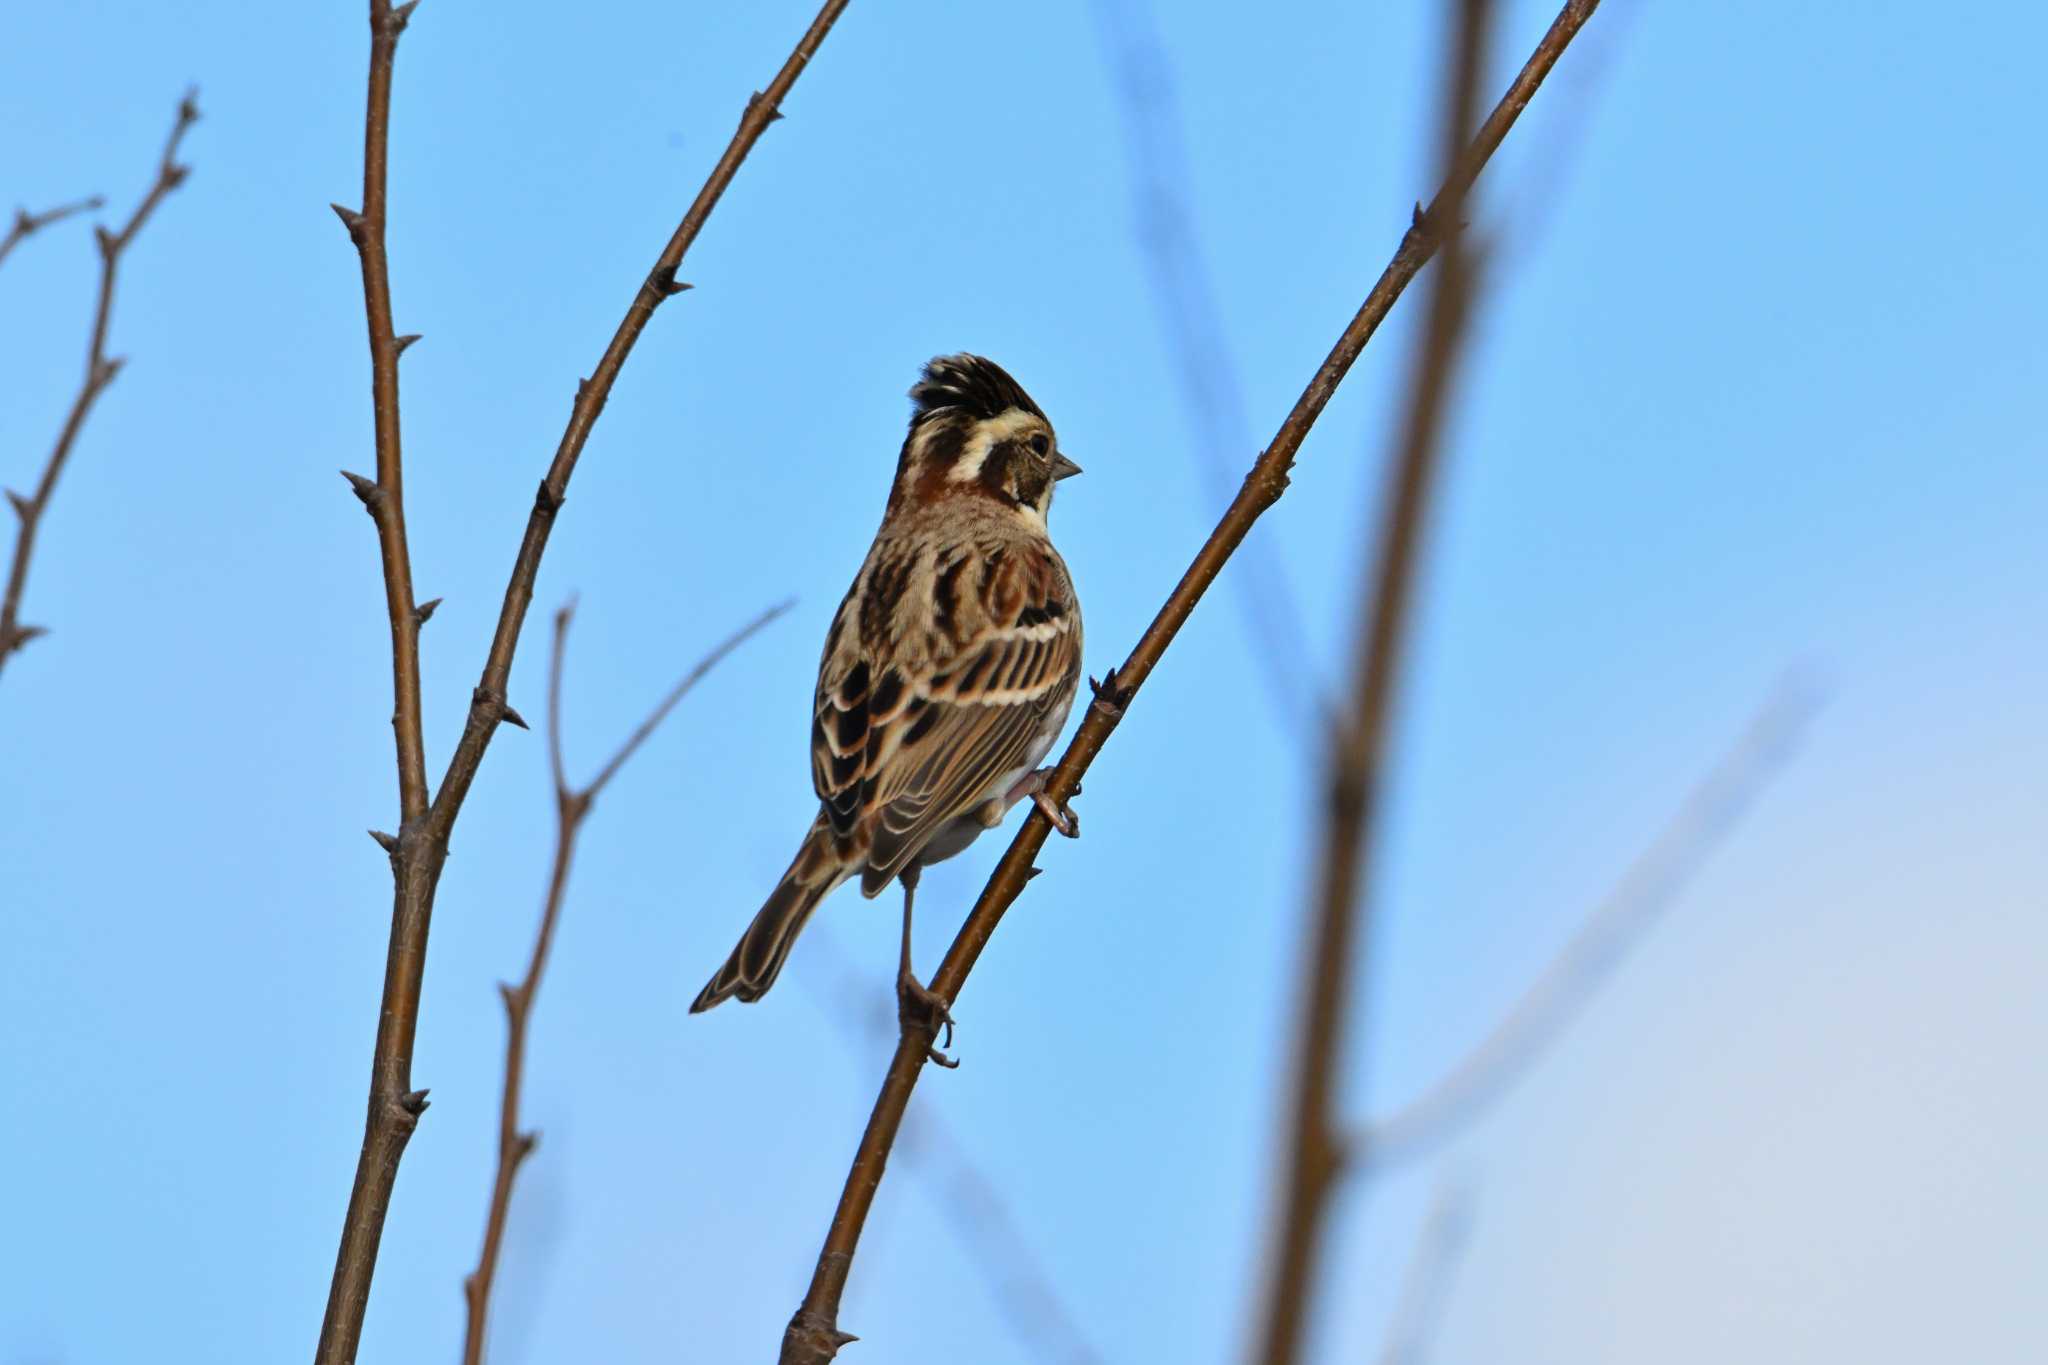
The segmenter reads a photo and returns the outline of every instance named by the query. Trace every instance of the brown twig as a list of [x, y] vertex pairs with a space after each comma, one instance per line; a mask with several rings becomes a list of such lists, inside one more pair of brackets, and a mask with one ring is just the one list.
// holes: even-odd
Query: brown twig
[[71, 216], [96, 211], [104, 206], [104, 197], [96, 195], [64, 205], [34, 215], [24, 207], [19, 208], [7, 234], [0, 238], [0, 264], [4, 261], [21, 242], [43, 228]]
[[[1104, 1357], [1090, 1341], [1047, 1267], [1026, 1239], [1004, 1187], [974, 1160], [966, 1144], [937, 1111], [928, 1109], [907, 1119], [895, 1153], [927, 1182], [966, 1259], [982, 1277], [1019, 1348], [1037, 1359], [1069, 1365], [1099, 1365]], [[874, 991], [869, 976], [855, 968], [826, 925], [814, 925], [805, 932], [815, 958], [821, 948], [835, 963], [832, 1011], [850, 1042], [863, 1043], [898, 1031], [898, 1010], [894, 999]]]
[[363, 255], [377, 419], [379, 475], [376, 481], [350, 475], [350, 483], [378, 521], [394, 647], [401, 809], [399, 833], [374, 835], [390, 856], [394, 878], [394, 905], [365, 1130], [316, 1356], [319, 1365], [348, 1365], [355, 1356], [389, 1201], [405, 1146], [426, 1106], [426, 1091], [411, 1089], [411, 1067], [433, 902], [455, 822], [499, 723], [526, 724], [505, 698], [510, 670], [549, 535], [578, 460], [622, 366], [660, 303], [687, 288], [674, 274], [716, 204], [788, 93], [849, 0], [827, 0], [765, 91], [750, 96], [733, 138], [635, 294], [592, 376], [580, 383], [565, 432], [539, 488], [514, 563], [491, 645], [457, 747], [429, 804], [418, 747], [417, 628], [435, 604], [413, 605], [399, 500], [396, 358], [408, 339], [392, 335], [383, 251], [385, 170], [392, 64], [397, 40], [417, 0], [393, 7], [388, 0], [370, 0], [371, 50], [366, 121], [364, 211], [337, 210]]
[[[1234, 500], [1124, 664], [1097, 686], [1095, 701], [1047, 782], [1046, 793], [1054, 802], [1067, 801], [1190, 614], [1257, 519], [1283, 495], [1299, 447], [1339, 384], [1405, 288], [1438, 248], [1437, 224], [1457, 221], [1447, 210], [1458, 204], [1599, 0], [1570, 0], [1465, 151], [1430, 206], [1407, 231], [1398, 250], [1264, 452], [1257, 459]], [[807, 1292], [786, 1330], [781, 1356], [782, 1365], [823, 1365], [851, 1338], [837, 1326], [837, 1312], [861, 1234], [912, 1092], [935, 1037], [931, 1029], [905, 1028], [855, 1155]], [[1034, 810], [1020, 829], [931, 980], [931, 990], [952, 1005], [1001, 918], [1035, 872], [1033, 864], [1052, 828], [1043, 814]]]
[[[1458, 224], [1464, 210], [1462, 196], [1429, 211], [1443, 236], [1432, 302], [1398, 453], [1382, 506], [1375, 561], [1360, 582], [1351, 689], [1331, 721], [1321, 852], [1304, 967], [1308, 988], [1302, 1000], [1288, 1133], [1282, 1144], [1282, 1204], [1271, 1251], [1270, 1280], [1256, 1358], [1268, 1365], [1289, 1365], [1300, 1358], [1324, 1224], [1343, 1149], [1335, 1099], [1347, 1026], [1352, 1023], [1351, 984], [1370, 918], [1365, 879], [1374, 854], [1392, 708], [1408, 641], [1415, 572], [1440, 458], [1441, 438], [1473, 283]], [[1475, 111], [1490, 13], [1490, 0], [1461, 0], [1446, 84], [1441, 165], [1456, 167]]]
[[571, 789], [565, 774], [560, 721], [565, 643], [574, 608], [573, 601], [556, 612], [549, 677], [547, 745], [557, 816], [555, 855], [540, 920], [525, 975], [517, 986], [502, 981], [498, 987], [507, 1014], [507, 1040], [497, 1163], [478, 1266], [463, 1282], [467, 1316], [464, 1365], [481, 1365], [484, 1355], [488, 1308], [516, 1174], [539, 1140], [537, 1132], [520, 1130], [519, 1115], [528, 1025], [557, 925], [578, 836], [597, 796], [689, 691], [721, 660], [792, 606], [788, 601], [767, 610], [718, 645], [682, 677], [584, 788]]
[[1668, 824], [1486, 1038], [1430, 1088], [1352, 1137], [1345, 1152], [1346, 1165], [1378, 1171], [1427, 1153], [1478, 1115], [1564, 1028], [1656, 918], [1679, 898], [1696, 872], [1750, 808], [1796, 746], [1819, 707], [1818, 695], [1797, 681], [1787, 681], [1768, 697], [1739, 738], [1695, 787]]
[[[45, 631], [42, 627], [20, 625], [19, 611], [40, 522], [79, 434], [98, 397], [116, 377], [125, 360], [105, 354], [119, 260], [161, 201], [184, 181], [190, 169], [174, 159], [183, 136], [199, 117], [194, 90], [182, 97], [150, 188], [118, 233], [99, 225], [95, 230], [100, 260], [99, 286], [84, 378], [31, 497], [8, 489], [5, 495], [18, 520], [16, 543], [0, 604], [0, 670], [15, 651]], [[20, 213], [0, 252], [2, 258], [18, 241], [50, 221], [100, 205], [96, 198], [33, 217]]]

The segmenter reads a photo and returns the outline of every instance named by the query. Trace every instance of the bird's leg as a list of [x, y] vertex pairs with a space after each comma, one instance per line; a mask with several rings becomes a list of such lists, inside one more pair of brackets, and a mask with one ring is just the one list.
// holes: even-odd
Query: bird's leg
[[[951, 1046], [954, 1021], [943, 999], [920, 982], [912, 972], [911, 939], [914, 894], [921, 872], [916, 863], [905, 865], [899, 876], [904, 895], [903, 925], [898, 980], [899, 1025], [906, 1028], [915, 1027], [926, 1030], [935, 1042], [942, 1027], [945, 1032], [945, 1046]], [[942, 1067], [955, 1068], [960, 1064], [931, 1044], [926, 1049], [931, 1060]]]
[[[1028, 796], [1059, 833], [1070, 838], [1079, 838], [1079, 817], [1063, 803], [1056, 803], [1043, 791], [1052, 768], [1040, 768], [1022, 779], [1003, 797], [1005, 809]], [[1081, 788], [1077, 785], [1071, 795], [1080, 796]]]

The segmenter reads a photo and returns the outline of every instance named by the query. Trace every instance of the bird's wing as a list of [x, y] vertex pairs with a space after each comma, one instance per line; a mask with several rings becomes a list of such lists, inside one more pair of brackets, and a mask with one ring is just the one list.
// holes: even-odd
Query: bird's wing
[[1079, 682], [1081, 633], [1066, 575], [1056, 559], [1016, 552], [987, 551], [947, 563], [935, 576], [936, 620], [969, 622], [961, 646], [922, 675], [904, 678], [899, 701], [885, 671], [871, 711], [865, 806], [872, 813], [866, 889], [884, 885], [943, 827], [989, 797], [995, 786], [1035, 760], [1033, 748], [1047, 727], [1061, 723]]

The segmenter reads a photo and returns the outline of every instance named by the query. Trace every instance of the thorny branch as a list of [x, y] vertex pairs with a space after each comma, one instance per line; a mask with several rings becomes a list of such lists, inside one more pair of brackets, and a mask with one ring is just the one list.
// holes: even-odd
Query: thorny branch
[[[42, 627], [21, 625], [19, 615], [29, 567], [42, 517], [80, 432], [97, 399], [114, 380], [125, 361], [105, 353], [120, 258], [163, 199], [185, 181], [190, 169], [175, 159], [184, 134], [199, 117], [195, 91], [188, 91], [180, 102], [152, 184], [123, 227], [116, 233], [101, 225], [94, 229], [101, 263], [98, 292], [84, 377], [32, 496], [7, 489], [6, 497], [17, 519], [16, 542], [0, 604], [0, 671], [14, 652], [45, 631]], [[21, 240], [48, 223], [100, 205], [98, 197], [33, 216], [20, 212], [0, 249], [0, 260]]]
[[0, 264], [4, 261], [21, 242], [41, 229], [71, 216], [96, 211], [105, 205], [103, 196], [94, 196], [33, 214], [24, 207], [18, 208], [14, 219], [5, 237], [0, 239]]
[[[1368, 926], [1367, 873], [1374, 856], [1392, 710], [1408, 642], [1417, 564], [1439, 465], [1444, 425], [1476, 273], [1456, 226], [1463, 214], [1461, 195], [1429, 210], [1445, 231], [1427, 326], [1399, 448], [1382, 506], [1375, 561], [1360, 583], [1351, 688], [1331, 720], [1320, 856], [1303, 970], [1307, 986], [1296, 1042], [1289, 1131], [1281, 1144], [1282, 1202], [1269, 1261], [1271, 1278], [1255, 1358], [1269, 1365], [1290, 1365], [1301, 1357], [1317, 1260], [1342, 1151], [1335, 1096], [1347, 1026], [1353, 1023], [1351, 983]], [[1476, 110], [1491, 10], [1489, 0], [1461, 0], [1446, 84], [1441, 165], [1455, 169]]]
[[367, 87], [363, 209], [335, 208], [362, 256], [379, 463], [377, 479], [346, 475], [377, 524], [392, 634], [401, 822], [398, 834], [374, 834], [392, 860], [394, 905], [365, 1130], [316, 1356], [317, 1365], [350, 1365], [356, 1355], [381, 1236], [402, 1154], [428, 1098], [412, 1086], [411, 1067], [433, 902], [454, 824], [499, 723], [526, 724], [505, 697], [512, 663], [547, 543], [572, 475], [621, 368], [661, 302], [689, 287], [675, 278], [683, 257], [763, 131], [782, 116], [779, 107], [849, 0], [827, 0], [765, 90], [750, 95], [732, 139], [634, 295], [591, 377], [580, 382], [567, 426], [539, 489], [516, 555], [492, 641], [453, 756], [429, 802], [419, 724], [418, 629], [437, 604], [413, 602], [401, 501], [397, 364], [399, 353], [415, 338], [393, 335], [385, 251], [385, 189], [392, 75], [396, 46], [417, 1], [370, 0], [371, 53]]
[[[1455, 165], [1428, 210], [1418, 215], [1389, 264], [1247, 477], [1234, 500], [1124, 664], [1102, 681], [1075, 737], [1047, 781], [1046, 795], [1056, 803], [1068, 800], [1181, 627], [1258, 518], [1281, 497], [1300, 446], [1349, 369], [1408, 284], [1434, 254], [1441, 238], [1436, 226], [1458, 221], [1448, 210], [1459, 203], [1565, 49], [1596, 7], [1598, 0], [1570, 0]], [[823, 1365], [852, 1337], [837, 1327], [837, 1312], [861, 1234], [912, 1093], [935, 1036], [930, 1029], [905, 1028], [853, 1160], [806, 1295], [787, 1328], [781, 1352], [782, 1365]], [[1043, 814], [1034, 810], [1015, 837], [929, 984], [946, 1004], [953, 1004], [991, 935], [1035, 871], [1033, 864], [1052, 828]]]
[[489, 1302], [506, 1225], [513, 1184], [520, 1166], [536, 1147], [538, 1132], [520, 1130], [519, 1115], [528, 1025], [554, 936], [580, 829], [599, 794], [688, 692], [722, 659], [794, 605], [787, 601], [767, 610], [715, 647], [685, 674], [622, 744], [587, 786], [573, 790], [566, 779], [561, 736], [562, 675], [566, 638], [575, 606], [571, 601], [555, 613], [548, 693], [547, 746], [557, 817], [555, 854], [542, 912], [525, 975], [517, 986], [501, 982], [498, 989], [507, 1014], [507, 1040], [497, 1162], [478, 1267], [463, 1281], [467, 1318], [464, 1365], [480, 1365], [484, 1358]]
[[[1017, 1345], [1037, 1359], [1069, 1365], [1101, 1365], [1103, 1357], [1087, 1336], [1045, 1264], [1026, 1239], [1002, 1185], [972, 1159], [965, 1144], [938, 1112], [928, 1109], [908, 1118], [896, 1151], [929, 1186], [953, 1230], [964, 1255], [982, 1277]], [[856, 970], [825, 925], [808, 928], [806, 942], [836, 959], [833, 1011], [850, 1041], [860, 1043], [898, 1031], [896, 1002], [874, 992], [866, 974]]]

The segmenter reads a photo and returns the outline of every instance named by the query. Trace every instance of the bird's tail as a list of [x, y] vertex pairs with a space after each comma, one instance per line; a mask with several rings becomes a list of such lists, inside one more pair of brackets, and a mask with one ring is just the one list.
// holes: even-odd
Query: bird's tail
[[851, 873], [839, 858], [828, 822], [821, 812], [792, 863], [725, 962], [692, 1003], [691, 1013], [706, 1011], [729, 997], [752, 1003], [773, 985], [798, 935], [817, 905]]

